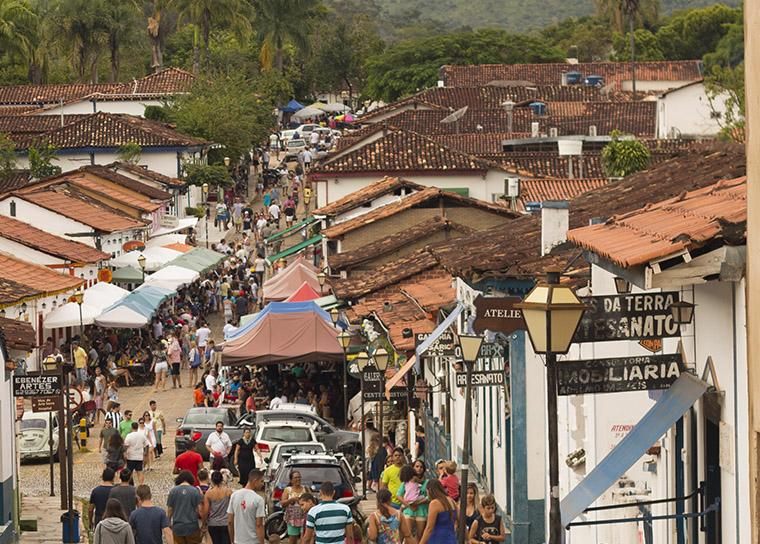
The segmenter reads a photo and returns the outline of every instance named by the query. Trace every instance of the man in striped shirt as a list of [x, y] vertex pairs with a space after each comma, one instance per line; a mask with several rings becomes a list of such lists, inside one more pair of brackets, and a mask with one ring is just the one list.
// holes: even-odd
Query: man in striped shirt
[[349, 507], [334, 500], [335, 491], [332, 482], [324, 482], [320, 488], [320, 503], [309, 510], [307, 517], [304, 541], [319, 544], [328, 544], [353, 543], [352, 527], [353, 518]]

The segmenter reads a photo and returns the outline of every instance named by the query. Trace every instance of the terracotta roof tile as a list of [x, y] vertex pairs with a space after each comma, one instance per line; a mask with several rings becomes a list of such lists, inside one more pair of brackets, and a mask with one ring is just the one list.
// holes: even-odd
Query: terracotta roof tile
[[713, 185], [683, 194], [610, 219], [605, 223], [574, 229], [567, 234], [569, 240], [625, 268], [637, 266], [684, 251], [693, 250], [716, 238], [728, 238], [731, 245], [742, 241], [746, 233], [747, 209], [747, 177], [743, 176], [732, 180], [723, 180]]
[[609, 178], [587, 178], [577, 179], [529, 179], [521, 180], [520, 185], [520, 195], [519, 200], [523, 203], [539, 203], [548, 200], [570, 200], [588, 191], [600, 188], [609, 183]]
[[24, 187], [30, 183], [31, 177], [29, 170], [17, 170], [12, 172], [4, 177], [0, 178], [0, 194], [16, 190]]
[[98, 231], [105, 232], [114, 232], [133, 229], [141, 229], [146, 227], [146, 223], [132, 218], [124, 214], [97, 204], [70, 191], [63, 191], [51, 189], [25, 193], [11, 193], [12, 195], [89, 226]]
[[43, 293], [43, 290], [35, 289], [30, 286], [4, 278], [0, 270], [0, 307], [11, 305], [15, 304], [26, 299], [34, 298]]
[[29, 247], [71, 262], [80, 263], [94, 264], [104, 260], [110, 259], [111, 255], [79, 242], [60, 237], [41, 230], [31, 225], [9, 217], [0, 216], [0, 238], [5, 238]]
[[405, 188], [411, 189], [417, 191], [424, 189], [426, 187], [417, 183], [398, 177], [386, 177], [378, 181], [370, 184], [339, 199], [313, 211], [311, 215], [320, 216], [324, 215], [330, 217], [339, 215], [368, 203], [382, 196], [396, 191]]
[[31, 324], [25, 321], [21, 321], [2, 317], [0, 317], [0, 330], [5, 341], [6, 347], [13, 350], [31, 350], [37, 347], [37, 336]]
[[[562, 74], [566, 72], [579, 72], [583, 76], [596, 75], [603, 76], [605, 85], [615, 84], [618, 88], [621, 82], [630, 79], [630, 63], [592, 62], [574, 64], [562, 63], [524, 64], [444, 65], [440, 71], [440, 76], [446, 87], [462, 87], [478, 85], [486, 85], [494, 81], [526, 81], [539, 85], [560, 85], [562, 81]], [[672, 81], [676, 82], [697, 80], [703, 78], [701, 61], [696, 60], [676, 61], [638, 62], [636, 66], [636, 78], [640, 81]]]
[[353, 268], [361, 264], [400, 249], [414, 242], [441, 231], [454, 230], [466, 234], [475, 233], [475, 229], [438, 217], [434, 217], [397, 233], [381, 238], [354, 250], [336, 254], [329, 257], [329, 265], [332, 272]]
[[46, 267], [20, 260], [5, 253], [0, 253], [0, 278], [24, 285], [45, 294], [51, 294], [75, 289], [85, 281], [75, 276], [61, 274]]
[[172, 194], [148, 184], [123, 175], [105, 166], [97, 165], [88, 165], [79, 168], [77, 171], [90, 174], [95, 177], [102, 178], [116, 184], [155, 200], [168, 200], [172, 198]]
[[204, 140], [184, 135], [164, 124], [134, 116], [99, 112], [92, 114], [53, 130], [22, 141], [17, 141], [19, 148], [23, 149], [46, 142], [58, 148], [117, 148], [125, 144], [135, 143], [144, 148], [157, 147], [188, 147], [203, 146], [209, 144]]
[[476, 208], [507, 217], [516, 217], [517, 215], [502, 205], [486, 202], [434, 187], [427, 187], [395, 202], [378, 207], [366, 213], [351, 219], [333, 225], [322, 231], [323, 236], [329, 239], [339, 238], [349, 232], [367, 225], [392, 216], [414, 207], [433, 200], [443, 199], [459, 207], [469, 207]]
[[15, 140], [20, 140], [45, 133], [54, 130], [71, 123], [87, 118], [90, 114], [68, 114], [63, 116], [63, 122], [61, 116], [53, 115], [34, 115], [22, 116], [18, 115], [0, 116], [0, 133], [5, 133]]
[[132, 82], [126, 83], [116, 90], [114, 94], [158, 95], [169, 95], [188, 92], [197, 78], [191, 73], [176, 67], [168, 67], [158, 72], [136, 79]]
[[183, 187], [187, 184], [177, 178], [173, 178], [137, 165], [124, 162], [116, 162], [106, 165], [106, 167], [117, 172], [122, 171], [128, 172], [144, 179], [150, 180], [168, 187], [172, 187], [176, 188]]
[[[327, 158], [316, 165], [310, 175], [316, 177], [354, 172], [387, 174], [413, 172], [466, 172], [473, 171], [482, 172], [492, 169], [505, 169], [501, 166], [485, 161], [463, 152], [447, 147], [432, 139], [411, 131], [392, 128], [386, 131], [384, 135], [352, 150], [350, 149]], [[382, 126], [377, 130], [385, 130]]]

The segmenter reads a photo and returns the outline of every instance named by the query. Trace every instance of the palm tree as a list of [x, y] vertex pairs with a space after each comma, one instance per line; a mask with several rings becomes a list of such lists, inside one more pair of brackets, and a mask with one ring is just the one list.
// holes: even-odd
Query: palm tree
[[56, 0], [30, 0], [29, 4], [35, 15], [29, 34], [29, 38], [25, 53], [25, 58], [28, 69], [28, 78], [30, 83], [39, 84], [47, 81], [51, 55], [56, 43], [56, 34], [54, 29], [57, 5]]
[[102, 47], [107, 40], [107, 27], [104, 14], [107, 10], [105, 6], [107, 0], [68, 0], [59, 5], [57, 18], [60, 34], [64, 40], [68, 42], [72, 49], [74, 68], [80, 81], [85, 82], [85, 76], [89, 69], [91, 83], [98, 83], [98, 62]]
[[34, 12], [24, 0], [0, 0], [0, 50], [13, 57], [22, 56], [29, 50], [31, 42], [31, 34], [37, 23], [37, 18]]
[[109, 0], [105, 14], [104, 21], [104, 25], [107, 38], [110, 55], [111, 76], [110, 81], [115, 82], [119, 81], [120, 63], [120, 55], [122, 47], [134, 33], [138, 5], [135, 0]]
[[287, 44], [291, 44], [301, 51], [308, 51], [308, 39], [310, 23], [310, 18], [314, 12], [316, 4], [313, 0], [257, 0], [254, 5], [256, 10], [256, 23], [259, 30], [259, 39], [261, 46], [260, 61], [264, 69], [270, 69], [274, 66], [279, 72], [283, 72], [284, 66], [284, 49]]
[[597, 11], [598, 15], [605, 19], [613, 25], [616, 31], [622, 34], [626, 32], [626, 22], [630, 26], [631, 22], [638, 27], [650, 25], [656, 22], [658, 18], [660, 5], [659, 0], [596, 0]]
[[172, 25], [168, 22], [172, 17], [168, 17], [169, 5], [172, 0], [149, 0], [145, 2], [144, 10], [147, 15], [147, 24], [146, 29], [151, 45], [152, 58], [150, 63], [155, 73], [159, 71], [163, 68], [163, 47], [164, 41], [168, 33], [172, 30]]
[[243, 34], [251, 29], [246, 8], [248, 4], [241, 0], [173, 0], [179, 15], [179, 20], [193, 26], [194, 30], [194, 41], [193, 45], [194, 53], [193, 69], [194, 73], [198, 73], [200, 64], [200, 48], [202, 43], [204, 54], [204, 62], [207, 67], [210, 62], [210, 36], [213, 25], [227, 25]]

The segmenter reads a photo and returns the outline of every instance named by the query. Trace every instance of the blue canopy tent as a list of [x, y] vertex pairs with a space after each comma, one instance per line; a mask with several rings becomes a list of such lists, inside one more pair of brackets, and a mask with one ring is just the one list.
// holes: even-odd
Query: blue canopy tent
[[304, 302], [271, 302], [268, 304], [250, 320], [236, 330], [229, 334], [226, 340], [231, 340], [244, 334], [252, 329], [267, 315], [273, 313], [300, 313], [313, 312], [317, 314], [327, 322], [332, 325], [332, 320], [329, 314], [313, 301], [308, 301]]
[[287, 105], [279, 108], [283, 113], [294, 113], [304, 108], [304, 106], [294, 99], [291, 99]]
[[118, 302], [106, 309], [95, 321], [98, 325], [116, 328], [139, 328], [148, 325], [150, 321], [162, 303], [167, 299], [175, 295], [177, 291], [150, 285], [145, 285], [134, 291]]

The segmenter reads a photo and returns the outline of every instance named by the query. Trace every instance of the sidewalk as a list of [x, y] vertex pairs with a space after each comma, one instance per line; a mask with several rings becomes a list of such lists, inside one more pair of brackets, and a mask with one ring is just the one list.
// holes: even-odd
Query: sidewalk
[[[22, 520], [36, 520], [37, 526], [37, 531], [25, 531], [21, 534], [18, 542], [22, 544], [60, 544], [62, 540], [62, 524], [59, 518], [64, 511], [59, 509], [60, 505], [60, 498], [47, 496], [31, 496], [23, 495], [21, 501], [22, 505]], [[79, 526], [80, 542], [86, 542], [83, 523], [80, 516]], [[80, 505], [75, 501], [75, 508], [81, 511]]]

